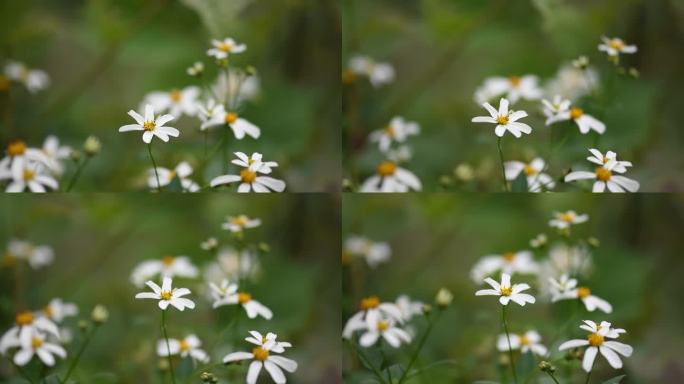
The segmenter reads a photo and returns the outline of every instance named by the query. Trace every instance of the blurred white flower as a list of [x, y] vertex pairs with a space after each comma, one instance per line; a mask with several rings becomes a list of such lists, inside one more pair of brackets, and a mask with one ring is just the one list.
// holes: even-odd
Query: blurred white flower
[[256, 384], [261, 368], [265, 368], [274, 382], [280, 384], [286, 383], [286, 378], [283, 370], [290, 372], [296, 371], [297, 367], [297, 363], [293, 360], [277, 355], [273, 355], [273, 353], [280, 353], [275, 348], [278, 344], [275, 340], [275, 333], [273, 338], [264, 341], [250, 352], [234, 352], [227, 355], [222, 359], [224, 364], [245, 360], [252, 360], [249, 366], [246, 381], [247, 384]]
[[234, 39], [230, 38], [225, 38], [222, 40], [211, 39], [212, 48], [207, 51], [207, 55], [213, 57], [217, 59], [223, 59], [228, 58], [229, 54], [243, 53], [246, 49], [246, 45], [236, 43]]
[[640, 186], [639, 182], [621, 175], [614, 175], [613, 171], [617, 172], [616, 167], [620, 170], [624, 170], [624, 166], [614, 159], [609, 161], [602, 166], [596, 168], [594, 172], [582, 171], [574, 171], [567, 174], [564, 179], [565, 183], [580, 180], [595, 180], [592, 188], [592, 192], [599, 193], [604, 192], [606, 189], [610, 192], [637, 192]]
[[245, 309], [247, 316], [251, 319], [260, 316], [267, 320], [271, 319], [273, 315], [271, 310], [259, 302], [252, 299], [252, 294], [238, 290], [237, 284], [232, 284], [227, 280], [223, 280], [219, 286], [213, 283], [209, 284], [212, 291], [212, 295], [214, 300], [213, 308], [217, 308], [226, 305], [240, 305]]
[[614, 369], [618, 369], [622, 368], [622, 362], [618, 354], [628, 357], [634, 352], [631, 346], [612, 340], [605, 340], [618, 338], [620, 334], [625, 332], [624, 329], [617, 329], [611, 328], [611, 323], [603, 321], [598, 325], [594, 322], [589, 320], [584, 320], [580, 328], [590, 333], [586, 339], [575, 339], [564, 342], [559, 347], [559, 351], [587, 346], [588, 347], [584, 352], [582, 367], [586, 372], [592, 371], [596, 356], [600, 352], [608, 362]]
[[242, 167], [248, 168], [256, 163], [260, 163], [259, 172], [266, 174], [271, 173], [272, 169], [270, 169], [278, 166], [277, 162], [269, 161], [263, 161], [263, 154], [255, 152], [248, 156], [244, 153], [240, 152], [234, 152], [237, 158], [232, 160], [231, 163]]
[[24, 84], [30, 93], [35, 93], [47, 88], [50, 83], [49, 77], [45, 71], [34, 69], [29, 69], [22, 63], [14, 61], [8, 61], [4, 70], [5, 76], [10, 79]]
[[620, 38], [609, 38], [605, 36], [601, 36], [602, 44], [598, 44], [598, 50], [606, 53], [610, 56], [617, 56], [621, 53], [626, 54], [632, 54], [637, 52], [637, 45], [628, 45]]
[[76, 316], [78, 313], [78, 306], [73, 303], [64, 302], [61, 298], [54, 298], [43, 308], [41, 312], [37, 313], [36, 316], [44, 316], [58, 324], [62, 322], [64, 318], [69, 317]]
[[47, 167], [42, 164], [34, 162], [25, 162], [22, 168], [18, 168], [13, 165], [11, 171], [4, 169], [0, 170], [0, 180], [11, 179], [11, 181], [6, 187], [5, 192], [15, 193], [24, 192], [27, 188], [30, 192], [37, 193], [45, 193], [49, 189], [56, 190], [60, 187], [58, 181], [49, 174]]
[[413, 151], [409, 145], [402, 145], [395, 148], [390, 148], [385, 154], [388, 160], [398, 164], [403, 163], [410, 161], [413, 155]]
[[370, 317], [377, 319], [381, 318], [394, 320], [398, 322], [403, 322], [403, 313], [395, 303], [385, 302], [381, 302], [377, 296], [370, 296], [362, 299], [359, 305], [360, 310], [351, 317], [347, 322], [343, 330], [343, 338], [350, 339], [356, 331], [367, 329], [368, 325], [369, 324], [365, 321]]
[[44, 333], [49, 334], [59, 339], [60, 336], [58, 327], [55, 323], [46, 317], [41, 316], [37, 317], [30, 311], [24, 311], [18, 313], [15, 317], [15, 325], [5, 332], [0, 340], [0, 354], [5, 354], [11, 348], [21, 347], [36, 334]]
[[186, 69], [186, 73], [191, 76], [199, 76], [203, 74], [205, 68], [203, 63], [199, 61], [197, 61], [191, 66]]
[[612, 313], [612, 306], [606, 301], [592, 294], [591, 290], [587, 287], [583, 286], [578, 287], [578, 283], [576, 279], [569, 278], [568, 274], [563, 274], [558, 281], [553, 278], [549, 278], [550, 287], [552, 296], [552, 302], [556, 302], [561, 300], [574, 299], [578, 299], [582, 301], [588, 311], [592, 312], [597, 309], [597, 308], [606, 313]]
[[402, 319], [405, 321], [411, 320], [414, 316], [423, 314], [424, 303], [420, 301], [415, 301], [411, 300], [409, 296], [405, 295], [400, 295], [395, 302], [396, 305], [399, 309], [402, 315]]
[[[520, 350], [522, 354], [530, 351], [535, 354], [541, 356], [546, 356], [548, 351], [546, 347], [541, 342], [542, 339], [540, 334], [534, 330], [530, 330], [522, 334], [510, 334], [510, 350]], [[506, 334], [499, 334], [497, 341], [497, 349], [500, 351], [509, 351], [509, 343]]]
[[517, 138], [521, 137], [522, 133], [529, 134], [531, 133], [532, 129], [529, 125], [516, 121], [527, 116], [527, 112], [521, 110], [517, 111], [509, 110], [509, 101], [505, 98], [501, 98], [498, 111], [491, 105], [487, 101], [481, 105], [490, 113], [490, 116], [478, 116], [473, 118], [471, 122], [480, 123], [487, 123], [496, 124], [495, 132], [496, 136], [501, 137], [508, 131]]
[[380, 151], [387, 152], [390, 148], [393, 142], [400, 143], [404, 142], [408, 136], [420, 134], [420, 126], [415, 122], [410, 122], [405, 120], [401, 117], [398, 116], [393, 118], [385, 128], [371, 132], [369, 137], [371, 142], [377, 142], [379, 146]]
[[0, 160], [0, 173], [6, 178], [12, 177], [19, 178], [21, 173], [29, 166], [34, 166], [38, 164], [49, 166], [51, 162], [50, 158], [44, 153], [42, 149], [28, 147], [25, 142], [18, 140], [9, 143], [6, 150], [7, 156]]
[[165, 339], [163, 339], [158, 341], [157, 346], [157, 352], [158, 356], [163, 357], [179, 355], [183, 358], [189, 356], [195, 361], [207, 364], [210, 360], [210, 357], [205, 351], [201, 349], [201, 341], [196, 335], [191, 334], [180, 340], [169, 338], [168, 341], [168, 347]]
[[147, 280], [146, 285], [154, 291], [152, 292], [143, 292], [136, 294], [135, 299], [152, 299], [159, 300], [158, 305], [160, 309], [165, 310], [170, 305], [183, 312], [186, 307], [192, 309], [195, 307], [195, 303], [189, 299], [182, 297], [192, 293], [188, 288], [172, 288], [172, 279], [169, 277], [164, 277], [161, 288], [155, 283]]
[[419, 191], [422, 189], [422, 184], [419, 178], [407, 169], [400, 167], [395, 163], [391, 161], [385, 160], [380, 163], [376, 169], [376, 174], [370, 177], [364, 181], [360, 188], [360, 192], [367, 193], [385, 192], [386, 193], [400, 193], [409, 192], [410, 190]]
[[555, 188], [555, 183], [552, 177], [543, 172], [546, 166], [545, 161], [541, 158], [537, 157], [530, 162], [526, 163], [519, 161], [509, 161], [504, 163], [506, 180], [513, 181], [517, 179], [521, 172], [525, 174], [527, 181], [528, 192], [541, 192], [545, 190], [549, 190]]
[[188, 86], [181, 90], [174, 89], [169, 92], [159, 91], [155, 91], [147, 94], [144, 98], [140, 108], [141, 109], [146, 105], [151, 105], [156, 112], [160, 113], [167, 112], [176, 118], [178, 118], [183, 115], [194, 116], [197, 114], [197, 100], [200, 94], [200, 89], [195, 86]]
[[187, 256], [165, 256], [158, 260], [146, 260], [137, 265], [131, 273], [130, 280], [135, 286], [140, 287], [149, 279], [159, 277], [163, 278], [168, 277], [194, 278], [198, 276], [198, 269]]
[[614, 151], [609, 151], [604, 155], [596, 149], [590, 147], [589, 151], [591, 152], [592, 156], [587, 157], [587, 160], [593, 163], [598, 165], [603, 166], [607, 164], [612, 161], [615, 161], [615, 164], [612, 169], [613, 172], [621, 173], [625, 173], [627, 171], [627, 167], [631, 167], [632, 163], [628, 161], [617, 161], [617, 155]]
[[545, 245], [546, 245], [548, 240], [546, 235], [544, 234], [538, 234], [535, 238], [531, 239], [529, 243], [532, 248], [539, 248]]
[[18, 260], [27, 261], [33, 269], [38, 269], [50, 265], [54, 259], [54, 252], [52, 248], [45, 245], [41, 246], [37, 246], [27, 241], [17, 240], [11, 240], [8, 244], [5, 256], [5, 262], [11, 264]]
[[604, 133], [606, 129], [605, 124], [594, 117], [585, 113], [581, 108], [574, 106], [569, 106], [565, 104], [560, 106], [565, 108], [560, 110], [553, 116], [549, 117], [546, 121], [546, 126], [563, 121], [573, 120], [582, 134], [587, 134], [591, 130], [593, 130], [600, 134]]
[[511, 285], [511, 276], [505, 273], [503, 273], [501, 277], [501, 284], [490, 278], [483, 280], [493, 288], [489, 289], [478, 290], [475, 294], [477, 296], [488, 295], [499, 296], [499, 302], [505, 306], [511, 301], [523, 306], [527, 303], [535, 303], [535, 298], [531, 295], [522, 292], [529, 289], [529, 285], [524, 283]]
[[564, 99], [559, 95], [555, 95], [552, 101], [549, 101], [545, 99], [542, 99], [543, 113], [547, 119], [545, 123], [547, 126], [551, 124], [553, 118], [561, 112], [569, 110], [571, 104], [571, 100]]
[[156, 136], [164, 142], [169, 142], [169, 136], [174, 137], [178, 137], [180, 133], [178, 129], [171, 127], [163, 126], [168, 122], [174, 119], [174, 116], [170, 114], [166, 114], [155, 118], [153, 107], [149, 103], [145, 107], [145, 118], [133, 110], [129, 110], [128, 114], [136, 120], [136, 124], [125, 125], [119, 128], [119, 132], [138, 131], [144, 131], [142, 138], [145, 143], [149, 144], [154, 136]]
[[218, 241], [219, 240], [214, 237], [210, 237], [206, 239], [208, 240], [203, 241], [200, 243], [200, 247], [202, 250], [209, 251], [215, 250], [218, 246], [219, 245]]
[[71, 147], [65, 146], [60, 146], [59, 140], [55, 135], [47, 136], [43, 144], [42, 150], [48, 160], [47, 167], [58, 175], [63, 173], [63, 168], [61, 161], [65, 159], [68, 159], [72, 151]]
[[[236, 139], [241, 140], [247, 135], [256, 139], [260, 137], [260, 128], [247, 120], [241, 117], [235, 112], [230, 112], [226, 111], [223, 105], [216, 105], [211, 108], [211, 118], [206, 120], [201, 124], [200, 129], [205, 130], [213, 127], [222, 126], [229, 126], [233, 132]], [[205, 112], [209, 112], [208, 108]]]
[[571, 225], [583, 223], [587, 221], [589, 217], [587, 214], [577, 214], [574, 210], [570, 210], [565, 212], [554, 212], [554, 218], [549, 221], [549, 226], [554, 227], [560, 229], [568, 229]]
[[514, 105], [519, 99], [532, 100], [536, 100], [542, 97], [542, 91], [538, 84], [538, 77], [534, 75], [523, 75], [525, 76], [499, 77], [492, 77], [485, 79], [483, 85], [478, 88], [475, 93], [475, 99], [478, 104], [482, 104], [496, 98], [503, 96], [509, 100]]
[[261, 220], [257, 218], [252, 219], [245, 215], [241, 214], [236, 216], [228, 216], [227, 221], [222, 224], [222, 229], [227, 230], [234, 233], [242, 232], [246, 229], [255, 228], [261, 226]]
[[[237, 190], [240, 193], [247, 193], [251, 191], [259, 193], [267, 193], [272, 191], [279, 192], [283, 192], [287, 184], [283, 181], [267, 176], [261, 176], [258, 174], [270, 174], [271, 168], [277, 166], [277, 162], [266, 162], [256, 161], [245, 167], [240, 171], [239, 175], [221, 175], [211, 180], [210, 185], [212, 188], [217, 186], [239, 182], [240, 184]], [[237, 160], [242, 160], [241, 157], [246, 155], [240, 152], [236, 152]]]
[[575, 100], [594, 91], [599, 86], [599, 79], [597, 71], [593, 67], [588, 67], [584, 69], [578, 69], [572, 65], [566, 64], [561, 67], [554, 78], [548, 81], [545, 88], [545, 93], [548, 97], [557, 95], [565, 99]]
[[220, 99], [221, 103], [226, 105], [230, 102], [230, 106], [234, 108], [241, 106], [244, 102], [256, 99], [260, 91], [260, 81], [257, 74], [246, 75], [243, 73], [231, 68], [227, 76], [224, 70], [218, 75], [215, 83], [212, 87], [213, 93]]
[[20, 348], [15, 354], [13, 358], [14, 363], [19, 366], [24, 366], [32, 359], [34, 355], [37, 355], [42, 362], [47, 366], [51, 366], [55, 365], [55, 356], [62, 358], [66, 358], [67, 354], [65, 349], [60, 345], [51, 343], [46, 340], [46, 336], [34, 331], [21, 343]]
[[239, 252], [231, 247], [223, 247], [217, 252], [217, 256], [214, 262], [210, 263], [205, 267], [204, 274], [205, 281], [219, 284], [223, 279], [234, 280], [250, 279], [257, 277], [261, 270], [257, 255], [253, 252], [246, 249]]
[[395, 71], [393, 66], [389, 63], [381, 62], [377, 62], [369, 57], [357, 55], [351, 58], [349, 62], [349, 68], [353, 74], [368, 77], [369, 80], [373, 87], [377, 88], [390, 83], [394, 81], [395, 77]]
[[586, 247], [570, 246], [563, 244], [555, 244], [550, 250], [547, 258], [542, 264], [542, 268], [539, 274], [541, 287], [548, 283], [548, 277], [556, 277], [565, 274], [578, 275], [587, 273], [592, 265], [591, 255]]
[[366, 323], [366, 327], [359, 339], [359, 344], [363, 347], [367, 348], [372, 346], [381, 338], [391, 346], [395, 348], [399, 348], [402, 342], [407, 343], [411, 343], [411, 337], [409, 333], [397, 326], [395, 320], [388, 318], [383, 318], [379, 312], [373, 312], [367, 314], [365, 321]]
[[193, 173], [193, 169], [188, 162], [182, 161], [174, 169], [170, 169], [162, 167], [157, 167], [156, 172], [152, 167], [148, 171], [148, 181], [147, 181], [149, 188], [156, 190], [160, 187], [157, 184], [157, 176], [158, 174], [159, 183], [162, 187], [167, 186], [172, 183], [174, 179], [178, 178], [183, 192], [197, 192], [200, 188], [198, 184], [189, 178]]
[[271, 345], [270, 351], [273, 351], [275, 353], [283, 353], [287, 347], [288, 348], [292, 347], [291, 343], [287, 342], [281, 342], [277, 341], [277, 336], [275, 333], [269, 332], [265, 335], [263, 335], [257, 331], [249, 331], [250, 336], [244, 339], [251, 343], [256, 345], [261, 346], [268, 343]]
[[512, 275], [517, 273], [524, 274], [535, 274], [539, 272], [539, 266], [533, 257], [532, 253], [526, 250], [522, 250], [517, 252], [506, 252], [500, 255], [496, 254], [483, 256], [473, 267], [470, 273], [470, 277], [474, 282], [479, 283], [486, 277], [491, 277], [497, 272], [501, 272], [505, 274]]
[[391, 248], [389, 244], [385, 242], [376, 242], [361, 236], [352, 235], [345, 240], [343, 252], [347, 252], [350, 256], [359, 256], [364, 258], [368, 265], [372, 268], [376, 268], [379, 264], [388, 262], [391, 257]]

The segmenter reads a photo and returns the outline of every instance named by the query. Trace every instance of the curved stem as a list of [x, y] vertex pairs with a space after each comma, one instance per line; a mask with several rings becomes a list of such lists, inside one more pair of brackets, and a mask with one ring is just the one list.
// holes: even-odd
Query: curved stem
[[166, 324], [166, 311], [162, 309], [162, 315], [161, 326], [163, 334], [167, 348], [167, 355], [169, 367], [169, 371], [172, 379], [172, 383], [175, 384], [176, 382], [175, 378], [175, 374], [172, 362], [172, 358], [170, 350], [169, 340], [167, 335]]
[[504, 187], [504, 191], [508, 192], [508, 186], [506, 178], [503, 153], [501, 146], [502, 137], [499, 137], [497, 142], [498, 150], [500, 158], [502, 174]]
[[504, 330], [507, 340], [508, 344], [508, 348], [510, 363], [514, 381], [517, 384], [518, 380], [517, 379], [517, 374], [515, 364], [514, 365], [513, 352], [510, 340], [510, 336], [507, 325], [506, 316], [506, 312], [507, 306], [502, 306], [502, 322]]
[[77, 353], [75, 357], [72, 361], [63, 379], [60, 380], [60, 383], [66, 383], [68, 379], [77, 365], [82, 355], [86, 349], [89, 343], [97, 328], [97, 324], [90, 333], [88, 333], [83, 343]]
[[555, 377], [553, 373], [546, 371], [548, 372], [546, 372], [549, 377], [555, 382], [553, 383], [560, 384], [558, 380]]
[[592, 367], [591, 369], [587, 374], [585, 382], [585, 384], [589, 384], [591, 376], [593, 369], [593, 365], [592, 363]]
[[350, 340], [349, 343], [354, 351], [356, 352], [356, 354], [364, 364], [368, 367], [370, 367], [374, 374], [382, 384], [388, 384], [385, 378], [377, 368], [368, 360], [363, 352], [355, 346], [354, 342]]
[[383, 359], [383, 363], [386, 367], [387, 365], [387, 370], [388, 382], [391, 384], [392, 384], [393, 381], [390, 368], [387, 364], [388, 364], [388, 360], [384, 349], [384, 344], [385, 343], [381, 342], [380, 349], [381, 355]]
[[22, 367], [18, 365], [11, 359], [9, 355], [7, 355], [7, 357], [8, 361], [12, 364], [22, 377], [32, 384], [34, 383], [34, 380], [24, 371]]
[[151, 146], [152, 146], [151, 142], [147, 144], [148, 149], [148, 153], [151, 160], [153, 166], [154, 172], [156, 178], [157, 186], [159, 192], [162, 192], [162, 188], [161, 186], [159, 177], [156, 163], [152, 154]]
[[[435, 323], [436, 323], [436, 319], [433, 321], [429, 320], [428, 328], [426, 330], [418, 344], [418, 345], [411, 358], [403, 373], [399, 379], [397, 384], [402, 384], [407, 377], [408, 373], [415, 362], [426, 341], [432, 330]], [[442, 310], [440, 309], [437, 315], [437, 317], [440, 315]]]
[[83, 169], [84, 169], [90, 157], [86, 157], [83, 162], [79, 162], [78, 166], [65, 191], [68, 192], [70, 191], [76, 182], [79, 178]]

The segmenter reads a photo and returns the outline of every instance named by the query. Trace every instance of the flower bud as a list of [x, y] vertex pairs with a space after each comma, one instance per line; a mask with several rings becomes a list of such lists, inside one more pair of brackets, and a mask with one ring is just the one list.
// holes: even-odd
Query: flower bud
[[460, 163], [453, 171], [453, 173], [456, 178], [462, 182], [466, 182], [471, 181], [475, 177], [475, 173], [473, 169], [469, 164], [465, 163]]
[[89, 156], [93, 156], [97, 154], [101, 151], [101, 144], [100, 140], [96, 137], [91, 135], [85, 141], [83, 147], [84, 152]]
[[90, 326], [90, 324], [88, 321], [84, 320], [80, 320], [78, 323], [78, 327], [83, 333], [87, 332]]
[[218, 246], [218, 241], [215, 237], [211, 237], [201, 243], [200, 246], [201, 249], [207, 251], [211, 251], [215, 250]]
[[108, 320], [109, 314], [109, 313], [106, 307], [102, 305], [98, 304], [94, 308], [91, 314], [91, 318], [93, 322], [97, 325], [100, 325], [104, 323]]
[[203, 63], [198, 61], [199, 62], [196, 62], [186, 70], [187, 74], [191, 76], [200, 76], [202, 75], [204, 71], [204, 67]]
[[258, 73], [256, 68], [252, 66], [247, 66], [246, 69], [246, 74], [249, 76], [256, 76], [257, 74]]
[[552, 374], [556, 371], [556, 368], [550, 363], [546, 361], [541, 361], [538, 366], [541, 371], [544, 372]]
[[440, 307], [444, 308], [450, 305], [453, 299], [453, 295], [449, 290], [445, 288], [441, 288], [438, 292], [435, 299], [435, 303]]
[[76, 163], [78, 163], [81, 159], [82, 158], [82, 154], [80, 151], [76, 150], [72, 150], [69, 154], [70, 159]]
[[263, 253], [269, 253], [270, 251], [270, 247], [267, 243], [261, 242], [258, 245], [258, 250]]
[[202, 372], [200, 375], [200, 379], [205, 383], [212, 383], [210, 384], [218, 383], [218, 379], [211, 373], [206, 372]]
[[594, 248], [598, 248], [600, 246], [600, 242], [597, 238], [593, 237], [591, 237], [587, 239], [587, 243], [592, 247]]

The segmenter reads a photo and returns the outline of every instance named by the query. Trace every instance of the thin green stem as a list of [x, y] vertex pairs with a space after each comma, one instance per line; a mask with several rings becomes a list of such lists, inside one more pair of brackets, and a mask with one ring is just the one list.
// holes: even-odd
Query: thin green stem
[[6, 356], [8, 360], [14, 367], [24, 379], [26, 379], [29, 383], [33, 384], [34, 380], [24, 371], [22, 367], [18, 365], [11, 359], [9, 355]]
[[83, 343], [79, 349], [75, 357], [72, 361], [63, 379], [60, 380], [60, 383], [66, 383], [67, 381], [78, 364], [82, 355], [86, 349], [98, 326], [99, 325], [95, 325], [95, 327], [91, 331], [86, 334], [86, 337]]
[[166, 311], [162, 309], [162, 314], [161, 327], [165, 341], [167, 349], [167, 355], [169, 367], [169, 371], [172, 379], [172, 384], [176, 384], [175, 373], [172, 361], [172, 358], [170, 350], [170, 346], [166, 328]]
[[152, 150], [151, 149], [152, 145], [150, 141], [147, 146], [148, 150], [148, 153], [153, 166], [155, 176], [157, 184], [158, 191], [161, 193], [162, 192], [162, 188], [161, 186], [159, 177], [156, 163], [152, 154]]
[[553, 373], [546, 371], [548, 372], [546, 372], [549, 377], [555, 382], [553, 383], [560, 384], [558, 380], [555, 377]]
[[585, 384], [589, 384], [590, 382], [591, 375], [593, 371], [594, 362], [592, 362], [592, 364], [591, 368], [587, 374], [585, 382]]
[[383, 359], [383, 363], [386, 367], [387, 365], [387, 370], [388, 382], [391, 384], [392, 384], [393, 380], [392, 378], [391, 371], [389, 368], [388, 361], [389, 361], [386, 356], [386, 354], [384, 348], [384, 343], [381, 342], [380, 349], [381, 355]]
[[406, 368], [398, 380], [398, 384], [402, 384], [406, 378], [411, 368], [416, 361], [418, 356], [420, 352], [424, 346], [435, 324], [437, 319], [442, 311], [441, 308], [437, 314], [437, 317], [433, 320], [428, 319], [428, 327], [422, 337], [418, 344], [416, 349], [413, 354]]
[[382, 374], [366, 357], [361, 350], [357, 348], [353, 341], [349, 341], [350, 345], [356, 354], [362, 361], [366, 366], [370, 367], [373, 373], [378, 379], [381, 383], [385, 384], [389, 384], [385, 378]]
[[76, 182], [79, 178], [83, 169], [84, 169], [86, 165], [90, 159], [89, 155], [81, 162], [79, 162], [78, 166], [67, 187], [65, 191], [69, 192], [75, 184]]
[[499, 137], [497, 141], [498, 150], [500, 159], [502, 175], [502, 179], [504, 187], [504, 191], [508, 191], [508, 185], [507, 183], [505, 170], [504, 159], [503, 153], [501, 145], [502, 137]]
[[510, 336], [507, 325], [506, 316], [507, 311], [507, 306], [502, 306], [502, 322], [505, 334], [507, 339], [508, 345], [508, 350], [511, 369], [513, 375], [514, 383], [518, 384], [517, 374], [513, 356], [513, 352], [510, 340]]
[[223, 172], [227, 174], [228, 168], [228, 138], [227, 140], [229, 127], [227, 124], [224, 128], [222, 143], [222, 163]]

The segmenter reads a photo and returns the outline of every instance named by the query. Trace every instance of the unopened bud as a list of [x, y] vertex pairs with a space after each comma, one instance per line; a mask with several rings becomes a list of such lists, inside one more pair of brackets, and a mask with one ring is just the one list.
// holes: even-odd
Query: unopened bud
[[83, 147], [84, 152], [89, 156], [93, 156], [97, 154], [101, 151], [101, 143], [99, 139], [97, 137], [93, 136], [89, 136], [85, 141]]
[[100, 325], [104, 323], [108, 320], [109, 314], [109, 313], [106, 307], [102, 305], [98, 304], [94, 308], [91, 314], [91, 318], [94, 323], [98, 325]]
[[556, 368], [550, 363], [546, 361], [541, 361], [538, 366], [539, 368], [542, 372], [546, 372], [552, 374], [556, 371]]
[[453, 299], [453, 295], [449, 290], [445, 288], [441, 288], [438, 292], [435, 299], [435, 303], [440, 307], [444, 308], [450, 305]]

